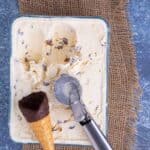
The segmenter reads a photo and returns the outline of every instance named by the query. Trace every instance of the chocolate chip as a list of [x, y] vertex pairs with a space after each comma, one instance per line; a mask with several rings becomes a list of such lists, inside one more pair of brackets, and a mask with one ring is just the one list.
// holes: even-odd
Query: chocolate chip
[[22, 119], [23, 118], [19, 115], [17, 115], [18, 120], [21, 121]]
[[75, 125], [71, 126], [69, 126], [69, 129], [74, 129], [75, 127]]
[[46, 64], [42, 64], [43, 71], [47, 71], [47, 65]]
[[62, 127], [59, 127], [58, 130], [60, 133], [62, 131]]
[[24, 41], [22, 41], [21, 43], [23, 46], [24, 42]]
[[89, 54], [88, 56], [91, 61], [92, 59], [92, 54]]
[[62, 39], [64, 44], [67, 45], [68, 43], [68, 39], [64, 37], [63, 39]]
[[25, 45], [25, 49], [29, 48], [28, 47], [28, 45]]
[[16, 89], [16, 85], [14, 85], [14, 89]]
[[64, 47], [61, 45], [56, 47], [58, 49], [62, 49]]
[[81, 72], [77, 72], [76, 75], [81, 75]]
[[64, 123], [60, 120], [57, 120], [57, 124], [59, 124]]
[[25, 56], [24, 61], [27, 62], [28, 62], [28, 60]]
[[71, 65], [73, 65], [77, 60], [75, 58], [71, 58], [70, 66]]
[[53, 128], [52, 126], [52, 131], [60, 131], [61, 132], [62, 131], [62, 127], [61, 127], [56, 124]]
[[52, 40], [46, 40], [46, 44], [52, 46], [53, 45]]
[[67, 110], [71, 108], [69, 107], [64, 108]]
[[68, 121], [69, 120], [64, 120], [63, 123], [67, 123]]
[[70, 58], [65, 58], [64, 62], [69, 62], [70, 60]]
[[91, 54], [87, 55], [90, 57], [91, 57]]
[[58, 126], [54, 125], [52, 128], [52, 131], [56, 131], [58, 129], [56, 127]]
[[48, 56], [51, 54], [48, 52], [45, 54]]
[[99, 108], [98, 104], [95, 109], [97, 111]]
[[43, 85], [45, 86], [49, 86], [51, 84], [49, 82], [45, 81], [43, 81]]
[[23, 35], [24, 33], [20, 30], [22, 29], [18, 29], [18, 33], [19, 35]]
[[30, 52], [25, 52], [25, 56], [26, 55]]

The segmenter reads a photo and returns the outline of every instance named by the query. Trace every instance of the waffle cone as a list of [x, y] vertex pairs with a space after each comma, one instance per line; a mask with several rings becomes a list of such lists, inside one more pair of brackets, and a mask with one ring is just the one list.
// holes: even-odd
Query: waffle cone
[[52, 128], [51, 124], [50, 115], [47, 115], [47, 116], [37, 121], [30, 123], [30, 125], [35, 135], [41, 144], [44, 150], [54, 150], [54, 144], [52, 132]]

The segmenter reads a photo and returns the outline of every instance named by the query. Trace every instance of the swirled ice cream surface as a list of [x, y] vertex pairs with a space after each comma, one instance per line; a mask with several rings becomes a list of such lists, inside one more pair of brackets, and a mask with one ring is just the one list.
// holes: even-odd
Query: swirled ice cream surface
[[11, 68], [11, 104], [10, 127], [10, 132], [12, 139], [18, 142], [26, 143], [30, 142], [31, 143], [37, 142], [36, 138], [25, 119], [21, 113], [18, 106], [18, 101], [32, 92], [41, 91], [46, 92], [49, 101], [51, 120], [52, 120], [53, 132], [55, 143], [76, 144], [90, 144], [88, 139], [81, 126], [75, 122], [71, 111], [69, 107], [61, 104], [56, 99], [54, 95], [54, 82], [64, 73], [68, 74], [78, 79], [82, 88], [82, 101], [86, 104], [87, 109], [105, 134], [106, 134], [107, 124], [107, 117], [106, 113], [107, 103], [107, 63], [108, 29], [106, 24], [102, 19], [86, 18], [48, 18], [26, 17], [23, 17], [16, 19], [12, 26], [12, 45]]

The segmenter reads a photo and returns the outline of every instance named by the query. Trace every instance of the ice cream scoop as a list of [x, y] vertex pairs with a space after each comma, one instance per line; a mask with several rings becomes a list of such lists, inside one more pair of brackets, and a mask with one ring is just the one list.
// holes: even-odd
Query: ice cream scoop
[[55, 95], [58, 101], [66, 105], [70, 105], [70, 106], [72, 110], [76, 121], [79, 122], [84, 129], [92, 144], [95, 149], [96, 150], [112, 150], [111, 146], [110, 146], [102, 132], [99, 128], [98, 126], [91, 116], [87, 111], [85, 106], [81, 100], [81, 88], [80, 84], [77, 79], [66, 74], [64, 74], [55, 82], [55, 86], [54, 89]]
[[37, 93], [33, 93], [25, 97], [19, 101], [19, 107], [22, 113], [32, 129], [35, 135], [41, 144], [44, 150], [54, 150], [54, 144], [52, 132], [51, 122], [49, 113], [49, 109], [48, 100], [46, 94], [43, 92], [35, 92]]

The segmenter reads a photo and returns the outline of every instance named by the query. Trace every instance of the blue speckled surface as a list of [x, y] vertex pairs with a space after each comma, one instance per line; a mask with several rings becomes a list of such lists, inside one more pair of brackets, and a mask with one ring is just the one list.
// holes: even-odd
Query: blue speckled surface
[[150, 66], [149, 68], [150, 62], [150, 0], [131, 0], [129, 6], [129, 16], [131, 23], [134, 41], [136, 47], [137, 57], [137, 63], [138, 69], [140, 76], [140, 82], [141, 86], [143, 89], [143, 95], [141, 99], [141, 109], [139, 113], [138, 121], [137, 126], [137, 131], [138, 129], [137, 135], [136, 150], [150, 150]]
[[[138, 69], [140, 76], [140, 82], [143, 89], [143, 95], [141, 99], [141, 109], [139, 113], [138, 121], [137, 126], [138, 131], [137, 133], [136, 150], [150, 150], [150, 75], [150, 71], [149, 67], [150, 61], [150, 0], [130, 0], [128, 9], [129, 13], [129, 17], [131, 24], [134, 40], [137, 52], [137, 58], [138, 64], [137, 62]], [[17, 144], [11, 141], [9, 135], [8, 125], [9, 115], [8, 110], [9, 112], [9, 81], [9, 67], [10, 47], [7, 46], [10, 41], [10, 27], [12, 20], [18, 15], [17, 0], [0, 0], [0, 150], [21, 150], [21, 144]]]
[[18, 14], [17, 5], [17, 4], [16, 0], [0, 0], [0, 150], [21, 150], [21, 145], [12, 142], [9, 136], [8, 124], [9, 116], [9, 93], [10, 88], [9, 87], [9, 63], [10, 51], [10, 47], [8, 46], [10, 41], [10, 27], [12, 19]]

